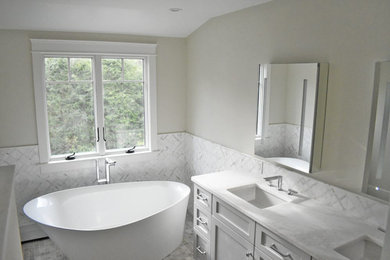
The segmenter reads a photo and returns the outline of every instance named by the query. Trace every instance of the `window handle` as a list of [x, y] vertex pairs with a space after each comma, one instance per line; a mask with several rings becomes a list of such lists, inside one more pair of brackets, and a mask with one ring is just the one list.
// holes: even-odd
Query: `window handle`
[[105, 135], [105, 128], [103, 126], [102, 130], [103, 128], [103, 138], [104, 142], [106, 142]]
[[97, 127], [97, 138], [96, 142], [99, 142], [100, 140], [99, 131], [99, 127]]
[[72, 160], [76, 159], [75, 152], [73, 152], [73, 153], [65, 157], [65, 160]]

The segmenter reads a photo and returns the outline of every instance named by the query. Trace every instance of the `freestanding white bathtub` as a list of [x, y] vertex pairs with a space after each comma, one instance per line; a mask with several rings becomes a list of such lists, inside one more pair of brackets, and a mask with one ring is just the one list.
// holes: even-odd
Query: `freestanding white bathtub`
[[38, 223], [48, 235], [70, 260], [161, 260], [179, 246], [183, 238], [186, 212], [190, 190], [188, 186], [177, 182], [161, 181], [146, 181], [92, 186], [70, 189], [52, 193], [33, 199], [24, 206], [24, 213]]

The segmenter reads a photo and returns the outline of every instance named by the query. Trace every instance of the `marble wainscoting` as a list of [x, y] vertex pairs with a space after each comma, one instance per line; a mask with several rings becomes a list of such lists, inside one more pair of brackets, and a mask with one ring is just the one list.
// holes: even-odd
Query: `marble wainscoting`
[[[29, 232], [36, 232], [36, 227], [30, 219], [25, 216], [22, 209], [25, 203], [34, 198], [48, 193], [60, 190], [96, 184], [96, 167], [95, 161], [77, 162], [68, 162], [56, 165], [40, 165], [38, 155], [38, 146], [26, 146], [22, 147], [4, 148], [0, 149], [0, 166], [7, 165], [16, 165], [15, 174], [15, 191], [19, 222], [23, 240], [27, 240], [31, 238]], [[176, 181], [184, 183], [191, 187], [190, 175], [188, 175], [185, 152], [185, 133], [174, 133], [172, 134], [162, 134], [158, 135], [158, 151], [147, 155], [140, 155], [120, 157], [114, 158], [117, 162], [116, 166], [111, 168], [111, 183], [121, 182], [151, 180], [165, 180]], [[104, 171], [104, 165], [101, 161], [100, 166], [101, 171]]]
[[[236, 170], [261, 178], [274, 175], [283, 175], [284, 187], [291, 188], [306, 196], [317, 200], [324, 205], [342, 210], [369, 223], [380, 226], [384, 226], [388, 209], [387, 205], [365, 197], [322, 182], [275, 165], [260, 159], [186, 133], [158, 134], [159, 151], [148, 155], [139, 157], [133, 156], [118, 158], [116, 166], [111, 171], [112, 182], [120, 182], [150, 180], [169, 180], [182, 182], [193, 188], [190, 180], [191, 176], [226, 170]], [[96, 170], [94, 160], [80, 166], [65, 163], [60, 165], [50, 166], [39, 164], [37, 145], [24, 147], [0, 148], [0, 166], [7, 165], [16, 165], [15, 190], [18, 212], [19, 222], [22, 232], [25, 227], [31, 226], [32, 222], [23, 214], [22, 207], [28, 201], [36, 197], [52, 192], [65, 189], [96, 184]], [[192, 205], [193, 201], [191, 196], [188, 212], [192, 213]]]
[[276, 124], [268, 125], [265, 132], [264, 136], [260, 139], [255, 139], [255, 153], [264, 157], [285, 157], [298, 158], [304, 160], [308, 162], [310, 159], [311, 146], [312, 134], [313, 130], [309, 127], [304, 127], [303, 141], [302, 148], [302, 155], [298, 155], [299, 146], [300, 130], [300, 126], [291, 124], [285, 124]]
[[233, 170], [243, 172], [260, 178], [277, 175], [283, 175], [283, 188], [291, 188], [306, 196], [316, 200], [323, 205], [335, 208], [344, 211], [351, 216], [357, 217], [369, 224], [385, 227], [388, 209], [388, 205], [369, 198], [365, 196], [350, 192], [345, 190], [322, 182], [298, 173], [277, 166], [273, 164], [247, 154], [241, 153], [237, 151], [192, 135], [187, 134], [185, 138], [186, 144], [186, 154], [188, 169], [192, 176], [197, 175], [225, 170]]

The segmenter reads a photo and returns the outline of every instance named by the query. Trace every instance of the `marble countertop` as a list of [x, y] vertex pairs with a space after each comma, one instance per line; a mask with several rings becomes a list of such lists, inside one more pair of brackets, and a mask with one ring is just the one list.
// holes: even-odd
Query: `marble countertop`
[[347, 258], [337, 253], [334, 249], [346, 243], [357, 239], [365, 235], [383, 247], [384, 233], [377, 230], [377, 227], [367, 224], [356, 218], [348, 216], [343, 212], [323, 205], [312, 199], [302, 197], [298, 194], [294, 200], [288, 203], [284, 203], [263, 209], [258, 208], [229, 192], [228, 189], [245, 185], [256, 184], [265, 189], [274, 193], [284, 193], [283, 196], [288, 196], [285, 191], [278, 191], [277, 188], [270, 187], [264, 182], [262, 178], [231, 171], [225, 171], [214, 173], [194, 176], [190, 179], [198, 185], [216, 196], [288, 242], [294, 245], [308, 254], [319, 260], [347, 260]]

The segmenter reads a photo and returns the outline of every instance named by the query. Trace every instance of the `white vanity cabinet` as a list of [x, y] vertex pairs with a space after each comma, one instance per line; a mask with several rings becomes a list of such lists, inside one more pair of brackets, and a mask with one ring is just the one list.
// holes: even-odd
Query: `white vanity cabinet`
[[212, 199], [212, 195], [208, 192], [196, 185], [194, 185], [194, 213], [193, 217], [194, 229], [194, 259], [199, 260], [211, 260], [210, 254], [211, 220]]
[[264, 227], [236, 209], [224, 202], [214, 195], [198, 186], [194, 185], [194, 231], [195, 235], [194, 248], [194, 259], [199, 260], [312, 260], [311, 256], [275, 235]]

